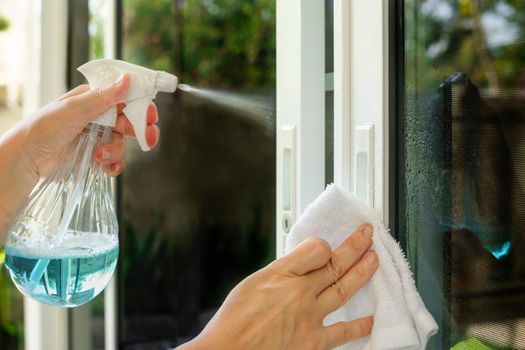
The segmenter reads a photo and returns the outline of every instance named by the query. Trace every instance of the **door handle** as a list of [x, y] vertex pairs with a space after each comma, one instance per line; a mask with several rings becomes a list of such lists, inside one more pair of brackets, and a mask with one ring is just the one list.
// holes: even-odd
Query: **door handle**
[[297, 185], [296, 166], [296, 129], [295, 125], [286, 125], [281, 127], [279, 132], [280, 148], [278, 151], [281, 159], [281, 165], [280, 174], [278, 174], [281, 178], [282, 189], [278, 195], [281, 196], [281, 205], [279, 209], [281, 226], [281, 230], [285, 234], [289, 233], [291, 227], [295, 221], [296, 217], [296, 189]]
[[354, 194], [372, 207], [374, 206], [374, 124], [360, 124], [355, 127], [354, 150], [355, 150], [354, 165]]

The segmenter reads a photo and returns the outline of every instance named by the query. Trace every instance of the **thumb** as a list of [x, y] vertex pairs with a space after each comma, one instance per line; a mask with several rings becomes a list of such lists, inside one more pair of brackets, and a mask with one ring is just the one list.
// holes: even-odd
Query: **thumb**
[[71, 97], [69, 105], [77, 114], [79, 119], [83, 122], [88, 123], [100, 116], [114, 106], [123, 101], [126, 93], [129, 88], [131, 81], [129, 74], [124, 73], [113, 83], [107, 87], [97, 88], [93, 88], [81, 94]]

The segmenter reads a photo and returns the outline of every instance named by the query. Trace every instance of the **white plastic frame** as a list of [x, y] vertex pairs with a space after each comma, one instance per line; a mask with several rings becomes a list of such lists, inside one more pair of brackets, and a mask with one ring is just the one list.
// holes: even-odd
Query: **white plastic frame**
[[[371, 189], [365, 189], [374, 197], [369, 201], [386, 221], [388, 217], [388, 85], [388, 0], [334, 0], [334, 181], [348, 189], [353, 190], [360, 184], [373, 184]], [[366, 182], [356, 178], [356, 153], [362, 148], [356, 135], [364, 126], [373, 128], [373, 144], [369, 148], [373, 154], [368, 158], [372, 160], [369, 168], [372, 172]]]
[[[24, 93], [24, 115], [28, 115], [35, 110], [55, 99], [66, 91], [67, 22], [67, 0], [26, 0], [27, 17], [26, 16], [29, 35], [27, 39], [30, 44], [28, 48], [26, 67], [28, 73]], [[24, 322], [25, 350], [68, 350], [68, 314], [66, 309], [45, 306], [28, 298], [24, 298]]]
[[[325, 56], [324, 37], [324, 0], [277, 0], [277, 156], [276, 172], [277, 182], [277, 207], [276, 211], [277, 253], [278, 258], [284, 253], [284, 245], [287, 231], [282, 227], [286, 221], [286, 215], [289, 215], [292, 225], [296, 218], [305, 208], [324, 188], [324, 168], [325, 164], [324, 145], [325, 82], [324, 65]], [[285, 209], [283, 205], [284, 175], [283, 166], [284, 158], [283, 154], [286, 147], [290, 149], [292, 162], [289, 183], [291, 187], [290, 210]]]

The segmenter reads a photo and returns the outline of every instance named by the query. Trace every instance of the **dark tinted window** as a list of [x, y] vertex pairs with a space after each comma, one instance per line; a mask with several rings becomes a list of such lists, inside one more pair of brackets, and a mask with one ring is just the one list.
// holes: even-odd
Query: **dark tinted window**
[[267, 0], [210, 1], [124, 0], [123, 5], [123, 58], [128, 61], [174, 73], [185, 83], [201, 88], [197, 93], [178, 92], [172, 95], [159, 95], [156, 101], [160, 115], [161, 138], [158, 147], [146, 154], [130, 141], [125, 174], [121, 178], [119, 189], [122, 248], [119, 276], [120, 326], [120, 343], [123, 348], [160, 349], [169, 348], [195, 336], [213, 315], [231, 288], [243, 278], [272, 260], [275, 252], [275, 2]]
[[400, 104], [396, 124], [398, 135], [398, 169], [397, 234], [403, 240], [422, 296], [440, 325], [440, 333], [433, 338], [430, 349], [447, 349], [459, 343], [482, 348], [525, 348], [525, 187], [525, 56], [525, 2], [506, 0], [495, 1], [475, 0], [455, 1], [433, 0], [406, 0], [400, 14], [404, 14], [404, 32], [398, 28], [404, 47], [400, 61]]

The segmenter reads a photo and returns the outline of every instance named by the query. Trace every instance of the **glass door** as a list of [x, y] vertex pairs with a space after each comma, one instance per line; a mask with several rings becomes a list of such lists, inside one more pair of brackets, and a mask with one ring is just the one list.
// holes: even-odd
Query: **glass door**
[[525, 7], [524, 1], [496, 0], [406, 0], [398, 2], [397, 42], [403, 45], [394, 52], [397, 63], [392, 73], [398, 78], [395, 86], [398, 102], [393, 119], [397, 135], [391, 145], [397, 149], [395, 209], [396, 232], [403, 242], [414, 271], [417, 285], [427, 305], [440, 324], [440, 333], [433, 338], [429, 348], [438, 349], [466, 346], [482, 349], [525, 349], [525, 212], [525, 189], [523, 179], [525, 172], [525, 157], [523, 139], [525, 128]]

